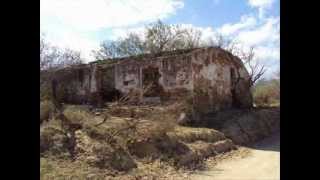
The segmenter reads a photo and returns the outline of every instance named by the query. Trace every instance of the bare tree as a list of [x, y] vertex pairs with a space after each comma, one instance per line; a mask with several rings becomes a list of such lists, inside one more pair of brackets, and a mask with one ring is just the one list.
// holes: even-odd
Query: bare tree
[[143, 38], [137, 34], [131, 33], [125, 38], [119, 39], [115, 41], [107, 41], [101, 44], [100, 49], [94, 53], [97, 59], [105, 59], [135, 55], [146, 53], [159, 53], [165, 51], [194, 48], [202, 46], [210, 46], [222, 48], [231, 53], [240, 57], [240, 58], [247, 67], [250, 76], [251, 86], [259, 79], [261, 78], [266, 71], [266, 67], [256, 60], [254, 54], [254, 49], [252, 48], [247, 52], [245, 52], [238, 42], [222, 35], [223, 34], [218, 34], [207, 42], [201, 41], [202, 34], [198, 29], [183, 27], [180, 25], [174, 25], [166, 24], [159, 20], [145, 27], [145, 32]]
[[46, 42], [43, 34], [41, 34], [40, 37], [40, 57], [41, 59], [43, 54], [44, 56], [44, 52], [47, 50], [47, 46], [48, 46]]
[[230, 38], [226, 37], [221, 34], [217, 34], [214, 41], [214, 39], [209, 39], [209, 41], [206, 46], [209, 46], [218, 47], [226, 50], [227, 51], [240, 58], [246, 67], [249, 74], [250, 82], [250, 86], [253, 86], [265, 73], [267, 69], [266, 68], [262, 63], [255, 58], [254, 47], [250, 47], [248, 51], [245, 51], [243, 45], [242, 47], [240, 43], [235, 40], [231, 40]]
[[157, 22], [146, 27], [146, 48], [152, 53], [156, 53], [167, 50], [170, 48], [170, 44], [173, 44], [173, 40], [178, 37], [180, 33], [181, 35], [181, 31], [178, 30], [177, 26], [173, 26], [167, 25], [161, 22], [162, 21], [157, 21]]
[[254, 59], [255, 55], [254, 51], [254, 47], [250, 47], [249, 51], [246, 52], [242, 51], [240, 57], [245, 65], [247, 65], [247, 69], [249, 74], [251, 85], [251, 86], [255, 84], [265, 73], [267, 69], [266, 68], [263, 64], [259, 63], [259, 61]]
[[48, 53], [50, 52], [50, 47], [49, 43], [45, 40], [45, 38], [43, 34], [41, 34], [40, 37], [40, 70], [47, 69], [45, 68], [49, 67], [53, 60], [52, 59], [52, 53]]
[[201, 43], [201, 39], [202, 33], [201, 31], [193, 28], [186, 28], [182, 31], [184, 31], [182, 38], [183, 45], [179, 48], [184, 49], [188, 49], [193, 48], [200, 47]]
[[204, 46], [211, 47], [217, 47], [225, 50], [235, 55], [241, 54], [239, 52], [243, 51], [242, 50], [242, 48], [240, 48], [240, 43], [235, 40], [222, 35], [223, 34], [218, 33], [217, 32], [215, 36], [208, 39], [207, 42], [203, 42]]
[[233, 50], [233, 49], [234, 48], [230, 47], [232, 43], [232, 40], [226, 37], [221, 34], [217, 34], [216, 37], [216, 46], [224, 49], [228, 49]]
[[199, 47], [201, 35], [202, 35], [200, 31], [196, 29], [183, 27], [179, 25], [173, 25], [165, 24], [159, 20], [157, 22], [150, 24], [145, 27], [145, 33], [141, 36], [135, 33], [129, 33], [126, 38], [120, 38], [115, 41], [106, 41], [101, 44], [99, 49], [93, 53], [97, 59], [106, 59], [118, 57], [122, 57], [136, 55], [146, 53], [156, 53], [180, 49], [187, 49], [192, 48]]
[[59, 68], [66, 67], [78, 64], [81, 64], [83, 61], [80, 52], [69, 49], [62, 49], [55, 46], [50, 45], [46, 40], [44, 36], [45, 35], [40, 35], [40, 70], [46, 70], [55, 68]]
[[105, 41], [101, 43], [100, 47], [97, 51], [93, 51], [94, 54], [96, 59], [106, 59], [120, 57], [136, 55], [143, 53], [145, 53], [145, 47], [144, 43], [138, 34], [133, 33], [129, 33], [127, 37], [123, 38], [119, 38], [118, 40], [114, 41]]
[[50, 45], [45, 39], [44, 35], [40, 35], [40, 100], [43, 99], [52, 99], [51, 94], [52, 93], [51, 82], [53, 78], [54, 71], [49, 71], [43, 72], [46, 70], [53, 70], [53, 69], [66, 67], [82, 63], [82, 59], [80, 53], [80, 52], [68, 49], [63, 49]]
[[157, 22], [150, 25], [146, 27], [146, 33], [145, 37], [146, 41], [146, 49], [152, 53], [156, 53], [164, 51], [168, 51], [180, 49], [185, 49], [198, 47], [200, 44], [201, 33], [199, 30], [192, 28], [183, 27], [179, 25], [173, 25], [165, 24], [159, 20]]
[[73, 65], [77, 65], [83, 63], [83, 61], [81, 57], [81, 53], [79, 51], [75, 51], [67, 48], [65, 49], [63, 49], [59, 51], [58, 50], [59, 54], [56, 61], [55, 66], [58, 67], [68, 67]]

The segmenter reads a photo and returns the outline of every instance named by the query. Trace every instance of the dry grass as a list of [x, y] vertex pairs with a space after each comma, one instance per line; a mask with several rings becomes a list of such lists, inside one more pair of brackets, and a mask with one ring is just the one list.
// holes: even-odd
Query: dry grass
[[54, 106], [52, 102], [47, 100], [43, 101], [41, 101], [40, 104], [40, 123], [42, 123], [42, 122], [47, 120], [50, 119], [54, 112]]
[[[75, 148], [76, 155], [73, 161], [68, 158], [64, 158], [53, 156], [42, 156], [41, 161], [41, 175], [42, 179], [49, 179], [53, 177], [63, 179], [74, 177], [76, 179], [106, 179], [110, 178], [115, 179], [140, 179], [145, 176], [151, 179], [166, 179], [171, 176], [170, 173], [177, 175], [179, 170], [175, 168], [182, 168], [180, 161], [188, 156], [191, 151], [185, 143], [193, 143], [197, 141], [212, 143], [224, 139], [223, 135], [217, 131], [205, 128], [191, 128], [178, 126], [175, 121], [179, 113], [178, 109], [182, 107], [180, 104], [172, 104], [168, 106], [144, 106], [122, 105], [117, 105], [117, 108], [122, 110], [116, 113], [113, 108], [105, 110], [100, 116], [96, 116], [85, 107], [77, 106], [65, 106], [63, 113], [66, 118], [71, 122], [81, 124], [81, 129], [75, 131], [75, 137], [76, 141]], [[48, 127], [56, 129], [61, 131], [65, 131], [61, 125], [61, 121], [56, 119], [52, 119], [42, 124], [41, 129]], [[139, 166], [125, 173], [116, 170], [121, 170], [122, 164], [131, 158]], [[199, 163], [201, 160], [197, 157], [197, 153], [193, 153], [194, 158], [187, 162], [190, 167], [193, 163]], [[148, 152], [141, 152], [144, 156], [138, 157], [138, 151], [150, 151]], [[128, 155], [125, 156], [114, 152], [121, 152]], [[120, 164], [113, 164], [110, 162], [116, 162]]]
[[105, 169], [104, 170], [91, 166], [88, 164], [84, 162], [78, 161], [72, 161], [68, 159], [62, 159], [44, 158], [40, 158], [40, 179], [45, 180], [50, 180], [54, 179], [55, 180], [76, 179], [83, 180], [97, 178], [102, 179], [109, 174], [110, 174], [114, 173]]
[[225, 139], [225, 135], [220, 132], [213, 129], [205, 128], [194, 128], [177, 126], [175, 129], [174, 133], [170, 133], [170, 135], [182, 141], [187, 143], [191, 143], [197, 141], [212, 142], [216, 142]]
[[94, 119], [94, 116], [91, 114], [90, 114], [89, 110], [84, 107], [78, 106], [72, 106], [68, 105], [70, 106], [66, 106], [63, 112], [63, 113], [68, 120], [75, 123], [79, 123], [83, 124], [88, 122], [93, 119]]
[[189, 173], [183, 170], [178, 170], [164, 162], [157, 160], [153, 161], [153, 163], [145, 163], [141, 161], [137, 161], [138, 167], [126, 173], [114, 171], [106, 169], [102, 169], [96, 168], [85, 163], [80, 161], [74, 161], [42, 158], [40, 160], [41, 164], [40, 169], [40, 179], [45, 180], [61, 180], [69, 179], [88, 180], [133, 180], [142, 179], [151, 180], [153, 179], [166, 180], [170, 179], [175, 180], [185, 180]]

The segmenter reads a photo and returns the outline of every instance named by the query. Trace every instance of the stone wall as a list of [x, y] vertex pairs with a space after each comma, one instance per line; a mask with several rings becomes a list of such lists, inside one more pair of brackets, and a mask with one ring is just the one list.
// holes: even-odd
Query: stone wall
[[199, 114], [202, 115], [213, 112], [232, 107], [245, 108], [251, 107], [252, 101], [249, 83], [249, 76], [245, 68], [240, 59], [221, 49], [211, 48], [206, 49], [200, 49], [195, 51], [192, 55], [192, 72], [194, 87], [194, 106]]
[[159, 87], [155, 88], [158, 93], [154, 93], [155, 98], [158, 96], [162, 99], [171, 99], [175, 96], [179, 94], [181, 97], [185, 92], [193, 90], [191, 60], [190, 55], [179, 55], [181, 56], [161, 57], [150, 59], [133, 60], [129, 59], [124, 61], [122, 61], [115, 65], [115, 87], [123, 93], [127, 93], [131, 91], [136, 91], [141, 92], [142, 88], [148, 86], [148, 82], [144, 81], [148, 79], [147, 75], [152, 76], [152, 73], [157, 74], [152, 77], [155, 83], [157, 83]]
[[[92, 87], [95, 83], [91, 80], [92, 72], [92, 68], [88, 66], [80, 66], [78, 67], [68, 68], [56, 70], [48, 72], [41, 72], [40, 76], [40, 80], [42, 86], [46, 86], [51, 88], [47, 88], [48, 90], [52, 90], [52, 85], [54, 85], [56, 91], [55, 93], [58, 100], [62, 102], [69, 103], [90, 103], [89, 98], [91, 91], [96, 89]], [[48, 93], [52, 93], [51, 91]]]
[[[251, 107], [252, 101], [249, 84], [249, 76], [241, 60], [229, 53], [219, 48], [198, 48], [186, 51], [165, 53], [161, 55], [144, 55], [133, 57], [122, 58], [117, 60], [99, 61], [88, 64], [56, 71], [54, 76], [59, 85], [58, 89], [62, 95], [62, 100], [68, 103], [79, 103], [102, 104], [103, 102], [112, 100], [112, 96], [133, 92], [140, 95], [140, 100], [159, 98], [160, 101], [176, 100], [180, 98], [186, 99], [187, 97], [192, 96], [196, 111], [201, 114], [205, 114], [210, 112], [232, 107], [240, 107], [242, 108]], [[151, 88], [144, 94], [142, 94], [142, 89], [147, 86]]]

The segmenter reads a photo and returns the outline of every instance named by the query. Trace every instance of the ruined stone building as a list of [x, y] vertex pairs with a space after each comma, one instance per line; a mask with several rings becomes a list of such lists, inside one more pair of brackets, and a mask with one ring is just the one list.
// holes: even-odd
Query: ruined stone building
[[[118, 95], [130, 93], [135, 93], [140, 95], [139, 101], [158, 101], [162, 102], [193, 96], [193, 102], [201, 111], [206, 112], [215, 111], [227, 108], [235, 107], [242, 108], [251, 107], [252, 103], [252, 99], [250, 89], [249, 75], [241, 60], [230, 53], [220, 48], [212, 48], [199, 48], [187, 50], [182, 50], [162, 53], [159, 55], [144, 55], [92, 62], [74, 67], [57, 70], [54, 74], [54, 79], [57, 85], [57, 91], [61, 100], [67, 103], [88, 104], [100, 104], [107, 101], [111, 101]], [[148, 92], [142, 93], [143, 87], [149, 87]]]

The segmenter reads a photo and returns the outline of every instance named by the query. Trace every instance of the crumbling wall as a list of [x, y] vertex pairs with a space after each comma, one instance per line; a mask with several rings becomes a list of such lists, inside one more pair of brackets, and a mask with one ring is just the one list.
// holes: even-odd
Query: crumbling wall
[[[108, 68], [102, 67], [98, 64], [94, 63], [93, 64], [76, 66], [69, 68], [54, 70], [42, 73], [42, 77], [39, 78], [45, 82], [45, 86], [47, 86], [47, 89], [54, 89], [55, 91], [56, 97], [59, 102], [74, 104], [88, 104], [97, 105], [103, 103], [104, 97], [109, 92], [111, 92], [106, 89], [112, 89], [113, 83], [114, 82], [112, 69], [111, 72]], [[54, 83], [55, 88], [51, 87]]]
[[196, 113], [193, 118], [198, 119], [202, 119], [202, 116], [212, 112], [216, 112], [220, 110], [230, 108], [236, 105], [240, 107], [249, 107], [252, 102], [250, 98], [251, 96], [249, 84], [249, 77], [247, 72], [240, 59], [238, 59], [222, 49], [215, 48], [217, 49], [207, 48], [209, 49], [200, 49], [195, 51], [192, 55], [192, 80], [194, 84], [193, 97], [194, 108]]
[[124, 63], [125, 62], [121, 62], [115, 65], [115, 88], [122, 92], [123, 93], [128, 93], [131, 91], [140, 91], [139, 89], [141, 86], [140, 67], [139, 62], [132, 60], [128, 60]]
[[90, 68], [86, 66], [80, 66], [78, 67], [61, 69], [50, 72], [47, 73], [47, 86], [53, 87], [50, 86], [54, 85], [55, 86], [54, 90], [58, 101], [60, 102], [71, 103], [88, 103], [89, 99], [88, 98], [90, 95], [92, 83], [91, 82], [91, 68]]
[[[60, 70], [55, 73], [55, 77], [58, 83], [58, 89], [62, 95], [62, 100], [68, 103], [86, 103], [102, 105], [106, 101], [111, 101], [113, 96], [122, 94], [133, 93], [137, 94], [140, 100], [151, 98], [157, 98], [162, 101], [192, 98], [194, 106], [194, 110], [200, 114], [204, 114], [232, 107], [249, 107], [253, 104], [250, 89], [249, 75], [240, 59], [219, 48], [199, 48], [181, 53], [173, 53], [160, 56], [143, 55], [135, 57], [130, 57], [108, 63], [107, 61], [100, 61], [85, 65]], [[144, 87], [148, 86], [148, 82], [152, 85], [148, 92], [142, 93]]]
[[182, 97], [185, 93], [193, 89], [192, 83], [192, 79], [191, 75], [192, 73], [190, 64], [191, 60], [190, 56], [182, 55], [183, 56], [163, 57], [155, 58], [151, 59], [131, 60], [122, 61], [115, 65], [115, 88], [124, 93], [128, 93], [134, 91], [141, 93], [142, 88], [146, 86], [144, 79], [146, 78], [146, 71], [150, 70], [154, 70], [158, 71], [159, 75], [156, 80], [160, 88], [158, 90], [158, 95], [155, 95], [163, 99], [168, 100], [177, 97]]
[[160, 84], [164, 87], [164, 91], [162, 95], [164, 100], [173, 99], [185, 98], [193, 89], [192, 73], [191, 62], [191, 58], [190, 54], [186, 54], [182, 55], [173, 57], [169, 57], [161, 59], [162, 66], [161, 67], [161, 71], [162, 77], [160, 80]]
[[204, 114], [214, 111], [218, 111], [222, 109], [234, 106], [241, 107], [249, 107], [252, 103], [249, 82], [249, 77], [245, 68], [240, 59], [221, 49], [217, 48], [201, 48], [182, 54], [156, 57], [152, 57], [137, 59], [128, 59], [120, 61], [115, 66], [115, 88], [124, 93], [135, 92], [140, 93], [142, 98], [141, 90], [146, 85], [144, 80], [148, 74], [144, 72], [149, 70], [158, 71], [160, 77], [154, 80], [158, 82], [156, 93], [164, 101], [175, 99], [174, 100], [192, 95], [195, 104], [196, 110]]

